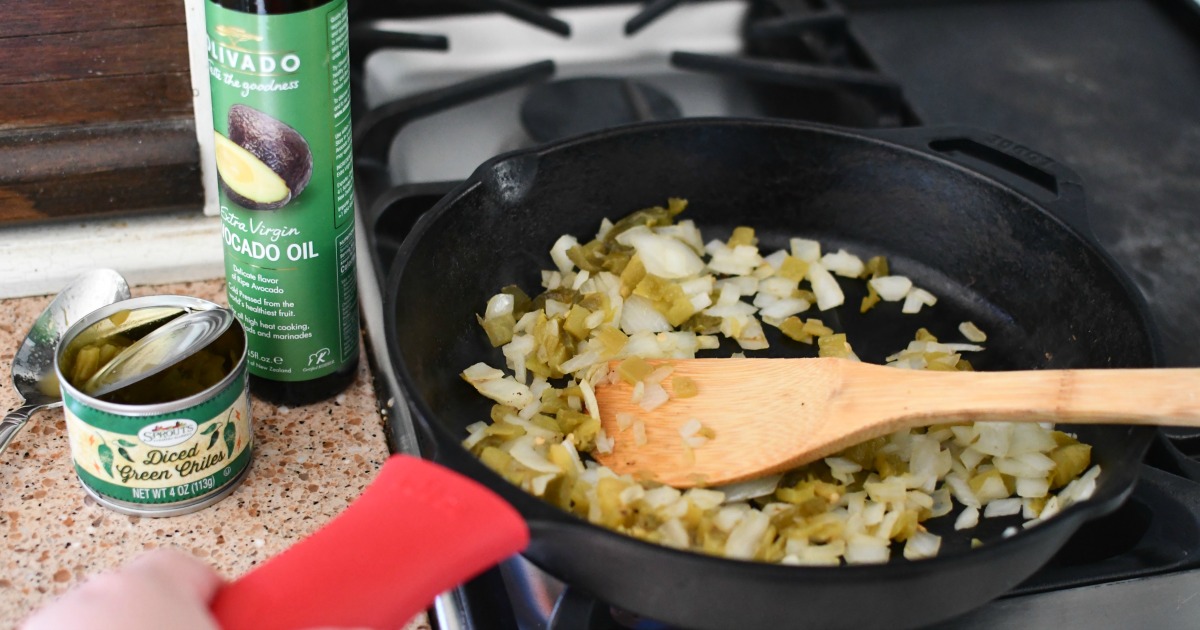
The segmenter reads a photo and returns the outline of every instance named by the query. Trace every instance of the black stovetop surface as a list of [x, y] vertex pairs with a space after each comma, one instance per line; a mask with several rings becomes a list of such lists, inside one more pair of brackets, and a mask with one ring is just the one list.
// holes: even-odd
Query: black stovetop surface
[[[1163, 363], [1172, 366], [1200, 366], [1200, 264], [1200, 98], [1200, 10], [1194, 0], [1004, 0], [980, 2], [849, 0], [834, 10], [844, 13], [846, 27], [869, 64], [900, 84], [908, 109], [899, 124], [965, 124], [989, 130], [1052, 157], [1081, 174], [1088, 198], [1092, 234], [1144, 293], [1163, 343]], [[1086, 526], [1046, 567], [1008, 596], [941, 628], [1077, 627], [1121, 627], [1126, 619], [1156, 628], [1199, 626], [1200, 609], [1187, 598], [1200, 590], [1200, 476], [1200, 439], [1191, 431], [1174, 431], [1156, 443], [1131, 500], [1115, 514]], [[465, 588], [474, 628], [555, 627], [619, 628], [606, 606], [568, 589], [552, 619], [529, 619], [507, 594], [502, 570], [493, 570]], [[453, 187], [453, 182], [410, 182], [361, 201], [375, 272], [386, 290], [387, 269], [412, 222]], [[398, 14], [395, 4], [361, 3], [358, 15]], [[437, 11], [418, 1], [412, 10]], [[823, 2], [810, 4], [827, 12], [832, 5]]]

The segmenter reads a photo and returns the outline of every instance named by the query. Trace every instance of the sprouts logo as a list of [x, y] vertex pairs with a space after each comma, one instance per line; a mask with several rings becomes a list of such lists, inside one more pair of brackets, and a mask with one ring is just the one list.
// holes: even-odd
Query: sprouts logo
[[151, 446], [160, 448], [173, 446], [183, 443], [193, 436], [197, 430], [197, 425], [194, 421], [187, 419], [174, 419], [160, 421], [145, 426], [137, 432], [139, 439], [144, 443]]
[[234, 26], [219, 25], [214, 28], [216, 39], [210, 36], [207, 43], [208, 53], [211, 62], [224, 69], [262, 77], [278, 76], [296, 73], [301, 65], [301, 58], [294, 52], [285, 52], [252, 50], [245, 44], [263, 42], [262, 36]]

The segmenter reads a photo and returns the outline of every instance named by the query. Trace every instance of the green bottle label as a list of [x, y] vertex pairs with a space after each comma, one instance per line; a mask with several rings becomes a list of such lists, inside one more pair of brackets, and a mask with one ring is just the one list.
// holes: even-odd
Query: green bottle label
[[277, 381], [305, 381], [328, 375], [356, 357], [358, 338], [347, 11], [346, 0], [334, 0], [315, 9], [279, 15], [258, 15], [225, 9], [210, 0], [206, 5], [209, 61], [228, 300], [248, 334], [248, 364], [250, 373]]

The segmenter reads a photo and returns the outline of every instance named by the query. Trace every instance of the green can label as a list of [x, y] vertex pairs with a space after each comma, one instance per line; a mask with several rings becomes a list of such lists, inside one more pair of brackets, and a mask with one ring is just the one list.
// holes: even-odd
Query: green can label
[[335, 0], [312, 10], [276, 15], [258, 15], [225, 9], [212, 1], [206, 3], [208, 51], [228, 300], [247, 332], [249, 372], [277, 381], [305, 381], [331, 374], [357, 355], [358, 336], [347, 9], [345, 0]]
[[236, 480], [251, 458], [253, 438], [245, 374], [212, 399], [189, 408], [158, 415], [136, 416], [114, 414], [92, 407], [64, 392], [64, 407], [74, 467], [82, 482], [99, 494], [131, 504], [158, 505], [197, 501], [214, 494]]

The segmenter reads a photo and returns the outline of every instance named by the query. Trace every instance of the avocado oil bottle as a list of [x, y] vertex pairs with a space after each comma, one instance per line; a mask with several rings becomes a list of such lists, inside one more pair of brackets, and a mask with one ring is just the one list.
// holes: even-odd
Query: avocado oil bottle
[[258, 397], [281, 404], [304, 405], [336, 394], [354, 380], [359, 356], [359, 328], [356, 279], [347, 0], [205, 0], [207, 40], [228, 301], [247, 332], [251, 389]]

